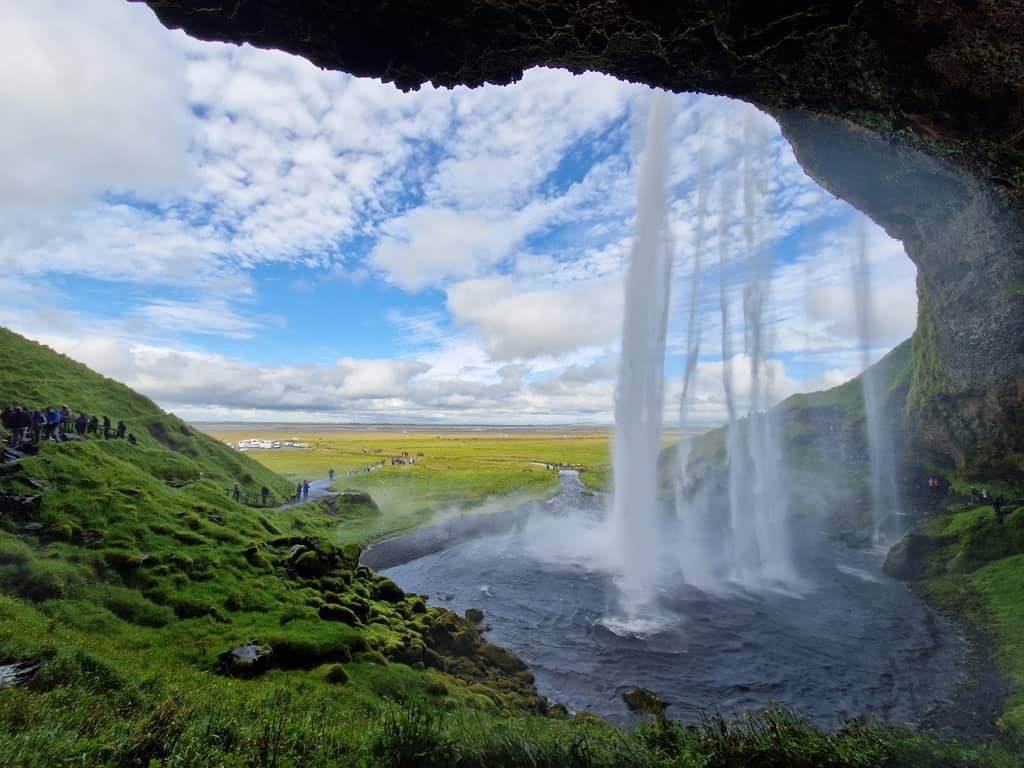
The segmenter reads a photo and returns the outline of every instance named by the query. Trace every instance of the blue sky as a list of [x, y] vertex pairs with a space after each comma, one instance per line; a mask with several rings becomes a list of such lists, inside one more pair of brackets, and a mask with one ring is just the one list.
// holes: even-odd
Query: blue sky
[[[147, 7], [110, 0], [88, 0], [73, 7], [49, 1], [0, 8], [0, 100], [10, 108], [0, 130], [0, 321], [142, 391], [187, 419], [212, 419], [530, 423], [611, 421], [621, 324], [623, 283], [635, 212], [635, 163], [650, 91], [600, 75], [533, 69], [515, 86], [400, 92], [389, 85], [321, 70], [288, 54], [195, 41], [162, 28]], [[704, 333], [694, 418], [709, 424], [724, 419], [717, 266], [719, 222], [724, 222], [737, 392], [749, 385], [739, 302], [744, 267], [739, 169], [745, 146], [761, 183], [758, 247], [769, 249], [776, 263], [770, 285], [771, 383], [776, 397], [840, 383], [863, 367], [851, 281], [852, 236], [862, 217], [806, 178], [772, 120], [741, 102], [692, 94], [674, 96], [670, 213], [676, 252], [667, 372], [667, 419], [673, 419], [684, 357], [686, 304], [695, 246], [697, 168], [703, 156], [708, 182], [707, 250], [699, 303]], [[915, 315], [914, 269], [898, 243], [868, 221], [865, 228], [872, 270], [870, 360], [910, 335]]]

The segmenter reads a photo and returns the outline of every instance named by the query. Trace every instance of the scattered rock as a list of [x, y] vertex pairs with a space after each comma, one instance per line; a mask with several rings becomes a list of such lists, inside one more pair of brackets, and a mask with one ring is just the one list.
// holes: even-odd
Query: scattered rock
[[266, 671], [270, 666], [272, 650], [269, 646], [257, 644], [248, 644], [223, 652], [218, 657], [218, 668], [221, 673], [234, 676], [245, 677], [257, 675]]
[[25, 454], [18, 450], [8, 447], [4, 447], [0, 456], [0, 461], [6, 464], [10, 463], [11, 464], [18, 462], [23, 458]]
[[4, 492], [0, 494], [0, 513], [7, 513], [19, 519], [34, 519], [39, 509], [41, 501], [41, 497], [37, 495], [24, 495]]
[[19, 480], [37, 491], [47, 491], [51, 490], [50, 486], [37, 479], [28, 477], [24, 477]]
[[19, 527], [22, 532], [35, 534], [40, 532], [45, 528], [44, 524], [38, 521], [30, 521]]
[[569, 713], [566, 707], [562, 704], [559, 703], [549, 704], [548, 711], [548, 715], [555, 718], [562, 719], [569, 717]]
[[11, 664], [0, 665], [0, 689], [7, 687], [22, 685], [30, 681], [39, 669], [39, 664], [29, 661], [24, 661]]
[[890, 549], [883, 566], [883, 572], [897, 579], [908, 580], [916, 578], [923, 564], [925, 557], [931, 552], [944, 546], [946, 541], [940, 537], [932, 537], [914, 533], [909, 533]]
[[484, 613], [482, 610], [475, 608], [470, 608], [465, 611], [465, 618], [477, 625], [481, 624], [484, 618]]
[[663, 717], [666, 704], [658, 695], [649, 689], [638, 687], [632, 687], [623, 692], [622, 698], [631, 711], [650, 714], [656, 717]]

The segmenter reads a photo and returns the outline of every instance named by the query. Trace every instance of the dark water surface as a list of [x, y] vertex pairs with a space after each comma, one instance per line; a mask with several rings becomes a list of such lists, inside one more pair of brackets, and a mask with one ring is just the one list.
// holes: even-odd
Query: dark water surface
[[[662, 590], [648, 625], [618, 623], [614, 580], [585, 562], [535, 557], [540, 541], [534, 523], [582, 508], [596, 514], [603, 501], [586, 492], [574, 476], [563, 475], [564, 492], [552, 502], [487, 520], [468, 518], [377, 545], [363, 558], [409, 591], [429, 595], [432, 602], [462, 612], [471, 607], [485, 610], [488, 640], [514, 651], [531, 667], [540, 693], [575, 710], [587, 709], [620, 723], [632, 720], [620, 695], [629, 686], [649, 687], [669, 702], [671, 716], [694, 720], [703, 707], [732, 715], [776, 701], [805, 713], [824, 726], [835, 726], [841, 714], [870, 717], [912, 726], [933, 720], [937, 711], [949, 708], [964, 674], [965, 641], [958, 630], [913, 596], [905, 584], [881, 575], [882, 554], [837, 547], [820, 538], [800, 567], [808, 586], [801, 594], [733, 589], [711, 595], [681, 584]], [[560, 535], [573, 535], [567, 525]]]

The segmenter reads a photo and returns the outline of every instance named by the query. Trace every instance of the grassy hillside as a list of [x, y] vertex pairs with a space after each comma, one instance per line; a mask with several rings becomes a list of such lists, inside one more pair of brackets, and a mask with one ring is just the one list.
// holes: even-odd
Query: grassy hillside
[[[90, 441], [88, 446], [75, 446], [79, 451], [76, 455], [81, 462], [99, 461], [109, 472], [130, 471], [124, 464], [132, 465], [160, 480], [195, 481], [202, 477], [222, 491], [237, 482], [245, 489], [257, 491], [266, 484], [279, 499], [293, 492], [288, 482], [258, 463], [188, 426], [178, 418], [164, 412], [150, 400], [119, 383], [96, 373], [85, 366], [0, 327], [0, 407], [10, 404], [21, 404], [31, 408], [67, 405], [75, 416], [82, 410], [89, 415], [109, 416], [114, 424], [123, 419], [138, 441], [137, 450], [120, 441]], [[63, 483], [60, 492], [72, 491], [72, 483]]]
[[630, 735], [584, 713], [573, 717], [537, 698], [530, 674], [516, 657], [483, 641], [479, 628], [360, 566], [348, 530], [381, 513], [366, 497], [349, 496], [287, 510], [248, 508], [222, 492], [237, 479], [286, 493], [291, 484], [189, 428], [130, 390], [8, 332], [0, 332], [2, 399], [41, 405], [62, 404], [127, 420], [141, 444], [99, 440], [44, 444], [38, 453], [0, 471], [0, 668], [19, 663], [28, 676], [22, 685], [0, 687], [0, 766], [549, 766], [857, 766], [1012, 766], [1016, 758], [994, 749], [976, 750], [857, 722], [828, 734], [788, 713], [774, 709], [733, 726], [714, 718], [688, 729], [661, 719]]

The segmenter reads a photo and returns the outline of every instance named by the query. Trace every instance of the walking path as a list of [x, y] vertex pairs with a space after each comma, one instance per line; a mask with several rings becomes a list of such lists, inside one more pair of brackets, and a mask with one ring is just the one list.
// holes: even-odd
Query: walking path
[[309, 496], [300, 501], [289, 501], [277, 507], [277, 509], [287, 509], [327, 496], [337, 495], [337, 492], [328, 490], [333, 481], [328, 478], [324, 478], [319, 480], [310, 481]]

